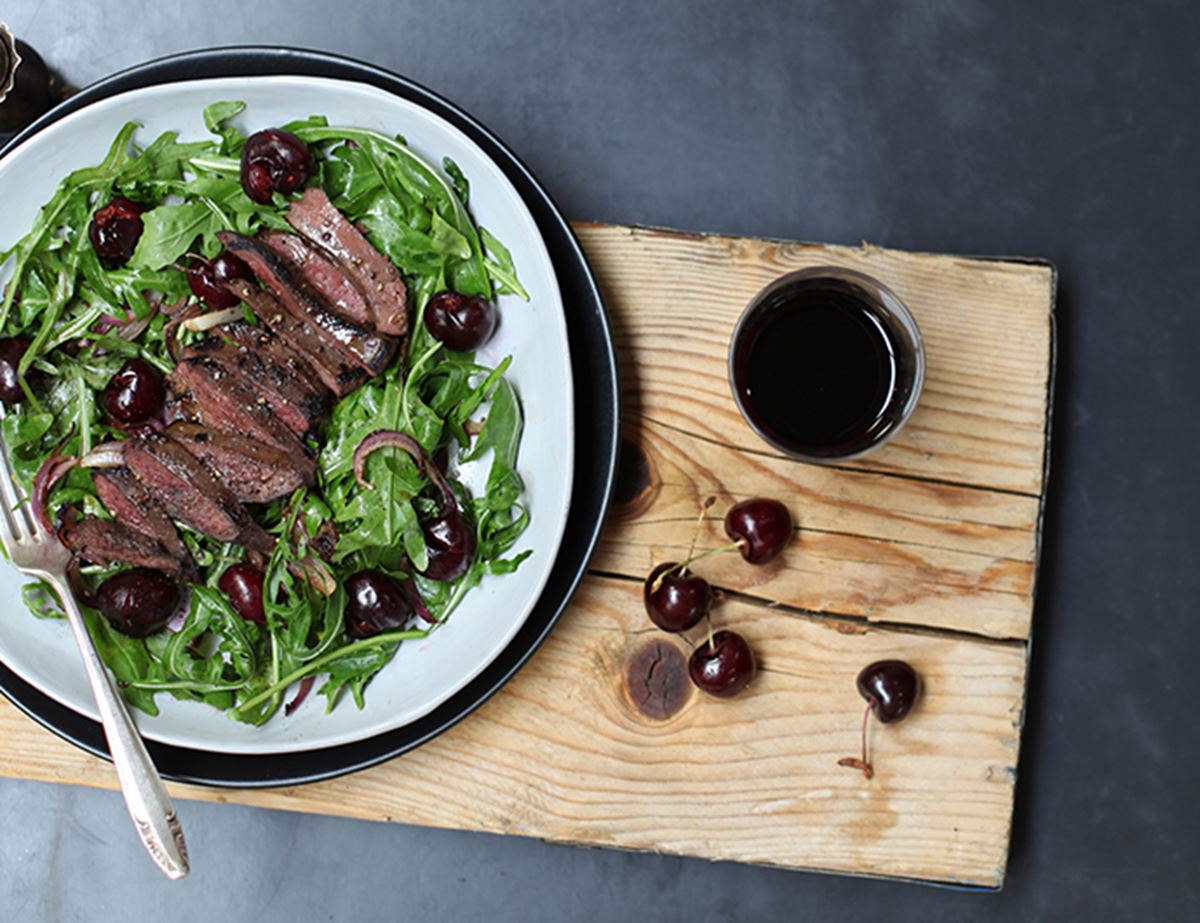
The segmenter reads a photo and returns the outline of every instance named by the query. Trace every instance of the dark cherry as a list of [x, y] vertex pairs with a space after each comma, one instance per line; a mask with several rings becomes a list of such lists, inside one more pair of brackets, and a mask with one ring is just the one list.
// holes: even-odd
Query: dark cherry
[[384, 573], [374, 570], [365, 570], [353, 574], [346, 582], [345, 587], [347, 594], [345, 621], [347, 633], [353, 638], [364, 639], [388, 630], [400, 628], [410, 619], [412, 610], [406, 595], [396, 581]]
[[24, 400], [24, 392], [20, 383], [19, 364], [32, 342], [28, 338], [21, 336], [0, 339], [0, 399], [6, 404], [14, 404]]
[[689, 674], [694, 684], [705, 692], [718, 697], [730, 697], [736, 695], [749, 685], [756, 673], [756, 662], [752, 649], [741, 635], [729, 630], [715, 632], [710, 642], [706, 639], [694, 651], [689, 661]]
[[[664, 563], [655, 568], [646, 579], [643, 589], [643, 598], [646, 611], [652, 622], [661, 629], [670, 632], [685, 631], [697, 625], [711, 609], [713, 602], [712, 588], [707, 581], [686, 569], [672, 570], [679, 566], [675, 563]], [[674, 571], [665, 577], [661, 576], [670, 570]]]
[[97, 606], [102, 614], [118, 631], [133, 637], [144, 637], [160, 629], [176, 609], [180, 600], [180, 586], [163, 572], [144, 568], [136, 568], [116, 574], [102, 583], [96, 594]]
[[919, 693], [919, 681], [916, 673], [910, 665], [900, 660], [886, 660], [873, 663], [864, 668], [858, 676], [856, 685], [860, 694], [868, 703], [876, 718], [883, 723], [892, 723], [900, 721], [908, 715]]
[[122, 265], [132, 256], [143, 231], [142, 214], [144, 207], [123, 197], [118, 197], [95, 212], [88, 229], [89, 238], [98, 257], [111, 268]]
[[868, 740], [867, 729], [869, 716], [873, 713], [879, 721], [886, 724], [901, 721], [908, 715], [919, 693], [919, 680], [916, 673], [910, 665], [901, 660], [885, 660], [871, 663], [858, 674], [856, 685], [860, 694], [867, 702], [861, 725], [861, 757], [847, 757], [839, 760], [839, 765], [861, 771], [867, 780], [874, 777], [874, 768], [868, 754]]
[[108, 383], [102, 395], [102, 403], [109, 416], [124, 423], [140, 423], [157, 416], [162, 410], [165, 398], [165, 390], [161, 375], [151, 365], [139, 358], [132, 358], [127, 361]]
[[422, 572], [425, 576], [437, 581], [451, 581], [461, 576], [468, 570], [476, 548], [475, 532], [459, 510], [448, 508], [437, 516], [422, 522], [422, 529], [428, 554], [427, 566]]
[[443, 291], [433, 296], [427, 304], [423, 315], [426, 327], [433, 336], [454, 351], [467, 352], [476, 350], [489, 340], [497, 326], [497, 312], [491, 303], [477, 296], [467, 296], [451, 291]]
[[243, 260], [223, 250], [215, 259], [211, 261], [198, 257], [193, 259], [186, 271], [190, 290], [207, 306], [214, 309], [226, 309], [236, 305], [241, 300], [226, 288], [227, 284], [235, 280], [253, 280], [252, 273]]
[[739, 549], [744, 559], [751, 564], [759, 565], [769, 562], [778, 556], [790, 541], [794, 532], [793, 520], [788, 508], [779, 501], [766, 498], [755, 498], [740, 502], [729, 510], [725, 518], [725, 531], [732, 540], [741, 542]]
[[264, 204], [269, 203], [274, 192], [286, 194], [299, 190], [307, 183], [312, 171], [312, 155], [307, 145], [295, 135], [280, 129], [271, 128], [254, 134], [247, 140], [241, 155], [241, 184], [244, 191], [252, 200]]
[[265, 625], [264, 592], [264, 575], [263, 571], [247, 563], [238, 563], [227, 568], [218, 581], [218, 587], [228, 598], [233, 608], [244, 620]]

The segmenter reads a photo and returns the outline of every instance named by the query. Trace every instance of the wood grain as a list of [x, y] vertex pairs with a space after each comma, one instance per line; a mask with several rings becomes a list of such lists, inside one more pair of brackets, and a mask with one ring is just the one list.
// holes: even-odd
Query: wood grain
[[813, 611], [963, 631], [998, 638], [1026, 638], [1030, 627], [1039, 500], [1031, 497], [803, 464], [767, 455], [751, 454], [683, 434], [644, 417], [632, 419], [626, 428], [627, 452], [640, 452], [645, 461], [645, 486], [625, 485], [633, 497], [617, 506], [592, 568], [632, 576], [645, 575], [658, 562], [686, 558], [698, 513], [706, 497], [717, 499], [699, 535], [698, 549], [714, 548], [727, 543], [720, 516], [734, 503], [753, 496], [777, 497], [789, 505], [800, 528], [788, 553], [767, 567], [748, 567], [737, 553], [714, 556], [697, 566], [704, 576], [721, 587]]
[[[785, 559], [767, 568], [747, 568], [735, 554], [708, 560], [702, 572], [720, 586], [816, 612], [962, 631], [997, 638], [1027, 639], [1030, 631], [1045, 450], [1053, 273], [1045, 266], [896, 252], [589, 225], [576, 227], [602, 284], [622, 365], [626, 444], [639, 463], [626, 466], [622, 500], [594, 567], [636, 577], [658, 562], [685, 557], [703, 498], [715, 496], [717, 514], [747, 496], [766, 495], [788, 501], [799, 524], [798, 540]], [[751, 431], [736, 409], [726, 378], [727, 339], [743, 307], [763, 285], [788, 270], [831, 263], [871, 272], [899, 294], [914, 313], [926, 339], [928, 374], [917, 411], [891, 445], [859, 462], [824, 467], [797, 463], [778, 454]], [[715, 515], [698, 538], [701, 549], [726, 542]]]
[[[878, 629], [845, 631], [825, 620], [794, 616], [763, 605], [728, 600], [720, 609], [719, 622], [737, 625], [761, 655], [762, 673], [747, 693], [735, 700], [719, 701], [690, 690], [682, 710], [666, 721], [650, 720], [637, 709], [626, 688], [624, 664], [650, 639], [686, 645], [647, 628], [636, 582], [595, 577], [589, 580], [559, 627], [519, 676], [471, 718], [406, 757], [344, 779], [301, 788], [254, 792], [175, 788], [186, 797], [538, 837], [552, 840], [798, 867], [931, 879], [995, 887], [1003, 879], [1019, 737], [1025, 666], [1024, 646]], [[852, 680], [862, 664], [887, 655], [911, 661], [926, 681], [919, 707], [902, 726], [872, 728], [874, 780], [836, 765], [838, 758], [856, 753], [862, 704]], [[43, 732], [6, 704], [0, 711], [0, 740], [5, 740], [4, 774], [112, 788], [112, 768]]]
[[[626, 441], [619, 495], [588, 579], [548, 641], [514, 680], [470, 718], [412, 754], [350, 777], [300, 788], [237, 792], [175, 787], [185, 797], [773, 865], [998, 887], [1003, 883], [1014, 794], [1042, 502], [1054, 277], [1046, 266], [853, 248], [704, 236], [632, 228], [575, 226], [601, 283], [620, 352]], [[919, 409], [899, 437], [876, 456], [834, 468], [799, 464], [770, 451], [738, 416], [724, 376], [728, 335], [744, 304], [768, 281], [794, 268], [833, 262], [876, 275], [906, 301], [925, 334], [929, 372]], [[702, 696], [684, 680], [683, 657], [700, 638], [682, 639], [652, 630], [641, 607], [641, 580], [653, 564], [685, 555], [704, 498], [717, 498], [697, 538], [702, 549], [724, 543], [719, 518], [731, 503], [754, 494], [781, 497], [797, 516], [797, 538], [781, 561], [753, 569], [733, 553], [705, 560], [698, 568], [727, 594], [714, 619], [747, 635], [763, 669], [746, 695], [724, 702]], [[112, 767], [69, 746], [0, 701], [0, 774], [112, 788]], [[901, 726], [871, 728], [874, 780], [836, 765], [857, 750], [862, 703], [853, 686], [859, 668], [880, 657], [902, 657], [918, 668], [926, 687], [919, 706]]]
[[834, 263], [874, 275], [897, 293], [917, 320], [927, 347], [926, 383], [918, 408], [900, 435], [879, 453], [850, 466], [1039, 496], [1042, 487], [1054, 275], [1048, 266], [903, 252], [870, 246], [854, 248], [599, 225], [575, 225], [611, 309], [615, 310], [617, 343], [624, 356], [636, 356], [636, 362], [623, 364], [625, 409], [682, 431], [754, 452], [770, 451], [737, 413], [726, 378], [727, 347], [732, 329], [743, 308], [760, 289], [786, 271]]

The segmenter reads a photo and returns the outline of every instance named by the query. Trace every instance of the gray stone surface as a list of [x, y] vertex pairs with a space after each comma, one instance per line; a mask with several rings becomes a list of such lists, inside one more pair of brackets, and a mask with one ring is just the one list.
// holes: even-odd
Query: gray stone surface
[[914, 2], [742, 3], [373, 2], [344, 5], [301, 0], [229, 3], [6, 0], [0, 16], [77, 84], [172, 51], [231, 43], [292, 43], [359, 56], [423, 81], [482, 118], [526, 160], [572, 217], [930, 250], [1047, 256], [1061, 268], [1061, 350], [1052, 489], [1008, 889], [992, 895], [539, 844], [529, 841], [192, 804], [182, 806], [196, 863], [192, 879], [177, 887], [160, 880], [141, 854], [116, 795], [19, 782], [0, 782], [0, 921], [93, 920], [730, 920], [1195, 919], [1199, 913], [1200, 814], [1192, 704], [1200, 630], [1194, 408], [1200, 389], [1197, 230], [1199, 124], [1195, 115], [1200, 16], [1192, 4]]

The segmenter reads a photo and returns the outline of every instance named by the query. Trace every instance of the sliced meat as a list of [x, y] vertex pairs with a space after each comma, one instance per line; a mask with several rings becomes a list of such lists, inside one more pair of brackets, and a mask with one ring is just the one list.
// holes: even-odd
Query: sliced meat
[[207, 467], [178, 442], [162, 433], [155, 433], [129, 440], [124, 453], [126, 465], [172, 517], [205, 534], [223, 541], [238, 543], [253, 551], [269, 554], [275, 543], [250, 516], [230, 489], [220, 482]]
[[302, 453], [289, 455], [274, 447], [240, 434], [212, 431], [196, 423], [176, 423], [167, 428], [167, 435], [174, 439], [220, 476], [222, 483], [231, 490], [239, 502], [262, 503], [289, 495], [299, 487], [315, 483], [316, 467], [314, 461]]
[[293, 430], [276, 415], [265, 395], [254, 385], [216, 359], [202, 356], [183, 359], [169, 376], [171, 392], [183, 390], [191, 392], [199, 421], [212, 429], [245, 434], [268, 443], [290, 453], [300, 453], [304, 450]]
[[236, 280], [227, 287], [246, 303], [260, 320], [300, 361], [308, 364], [323, 383], [339, 398], [354, 390], [367, 380], [366, 372], [348, 360], [308, 326], [286, 311], [272, 294], [244, 280]]
[[199, 412], [192, 394], [178, 381], [169, 376], [166, 380], [169, 397], [165, 409], [165, 419], [168, 424], [178, 421], [199, 421]]
[[316, 294], [324, 300], [333, 311], [348, 320], [365, 328], [375, 328], [375, 321], [370, 304], [364, 294], [342, 266], [307, 239], [297, 235], [273, 230], [260, 235], [261, 241], [276, 254], [295, 275], [303, 279]]
[[128, 468], [98, 469], [94, 474], [97, 492], [103, 504], [117, 521], [156, 540], [167, 552], [180, 561], [190, 564], [191, 558], [174, 525], [170, 520], [162, 506]]
[[182, 570], [182, 562], [170, 553], [155, 539], [119, 522], [86, 517], [61, 530], [60, 536], [66, 547], [81, 559], [100, 565], [123, 563], [179, 574]]
[[[301, 372], [295, 362], [278, 364], [261, 355], [255, 350], [221, 331], [187, 348], [181, 356], [181, 362], [198, 357], [216, 361], [229, 373], [240, 378], [243, 383], [259, 392], [275, 415], [297, 435], [301, 437], [318, 424], [328, 407], [328, 391], [313, 377], [311, 368]], [[242, 328], [252, 325], [238, 324]]]
[[333, 313], [305, 282], [294, 275], [277, 255], [260, 241], [223, 230], [217, 235], [229, 251], [243, 260], [263, 284], [273, 293], [284, 308], [370, 375], [374, 376], [384, 371], [395, 353], [397, 343], [392, 339], [378, 335], [368, 328], [351, 322]]
[[404, 338], [408, 333], [407, 290], [400, 272], [392, 262], [377, 250], [341, 213], [331, 202], [324, 191], [315, 187], [307, 190], [302, 197], [290, 206], [287, 217], [290, 224], [337, 259], [370, 302], [375, 328], [381, 333]]

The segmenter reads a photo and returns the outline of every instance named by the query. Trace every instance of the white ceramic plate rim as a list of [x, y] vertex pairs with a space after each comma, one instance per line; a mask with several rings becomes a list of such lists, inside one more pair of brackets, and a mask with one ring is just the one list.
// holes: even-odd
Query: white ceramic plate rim
[[[66, 140], [98, 118], [108, 134], [100, 140], [102, 154], [120, 124], [102, 119], [132, 102], [147, 106], [198, 95], [207, 101], [179, 107], [180, 118], [197, 122], [203, 105], [219, 99], [244, 99], [265, 92], [276, 98], [294, 94], [292, 119], [318, 112], [329, 116], [331, 124], [347, 124], [322, 99], [357, 97], [397, 114], [386, 125], [365, 125], [408, 137], [414, 149], [436, 164], [444, 153], [452, 153], [472, 183], [471, 206], [479, 222], [494, 228], [497, 216], [513, 222], [518, 232], [497, 233], [513, 251], [519, 273], [542, 317], [538, 329], [547, 332], [562, 373], [553, 403], [558, 416], [531, 433], [533, 395], [519, 388], [526, 413], [526, 431], [517, 465], [532, 491], [537, 485], [527, 469], [532, 435], [549, 453], [559, 474], [544, 504], [531, 500], [533, 524], [513, 553], [525, 548], [535, 527], [544, 536], [515, 575], [485, 579], [484, 585], [471, 592], [453, 617], [424, 641], [407, 643], [367, 689], [367, 707], [360, 713], [346, 695], [331, 715], [323, 715], [324, 700], [314, 696], [293, 716], [278, 715], [262, 729], [246, 728], [201, 703], [183, 703], [160, 694], [160, 717], [134, 713], [145, 737], [167, 744], [216, 752], [263, 755], [305, 751], [347, 744], [392, 731], [425, 716], [477, 677], [506, 647], [531, 612], [547, 582], [565, 530], [574, 470], [573, 387], [564, 311], [552, 261], [528, 207], [498, 166], [463, 132], [422, 106], [368, 84], [331, 78], [288, 76], [260, 76], [186, 81], [138, 89], [108, 97], [65, 116], [22, 143], [0, 160], [0, 201], [9, 176], [46, 147]], [[442, 680], [434, 694], [396, 706], [379, 687], [426, 645], [435, 645], [469, 622], [478, 622], [488, 588], [499, 581], [517, 581], [526, 586], [520, 607], [451, 681]], [[79, 670], [79, 683], [69, 689], [49, 678], [0, 632], [0, 660], [22, 679], [61, 704], [95, 721], [99, 717]], [[34, 621], [19, 598], [9, 597], [0, 625], [16, 613], [45, 631], [45, 641], [67, 657], [77, 658], [66, 624]], [[17, 219], [0, 214], [0, 245], [9, 246], [27, 230], [33, 214]], [[214, 714], [225, 724], [215, 734], [208, 719], [205, 734], [187, 731], [187, 718]], [[501, 358], [506, 321], [502, 321], [499, 335], [481, 353], [481, 361], [493, 363]], [[508, 295], [500, 300], [503, 319], [530, 307]], [[517, 354], [510, 379], [520, 376], [522, 362], [544, 364], [546, 357]], [[254, 101], [240, 120], [250, 130], [267, 126], [256, 119]], [[416, 140], [417, 128], [437, 134], [443, 143], [424, 146]], [[505, 213], [488, 216], [481, 202], [505, 201]], [[460, 476], [469, 484], [487, 469], [478, 466], [474, 472], [464, 468]], [[183, 141], [206, 136], [202, 130], [181, 132]], [[66, 170], [98, 160], [90, 152]], [[54, 190], [52, 185], [37, 196], [39, 205]], [[143, 145], [155, 132], [141, 131], [138, 138]], [[293, 732], [272, 729], [293, 721]], [[17, 576], [11, 566], [2, 566], [10, 579]], [[321, 711], [319, 722], [312, 719], [314, 709]], [[296, 721], [307, 712], [309, 721]]]

